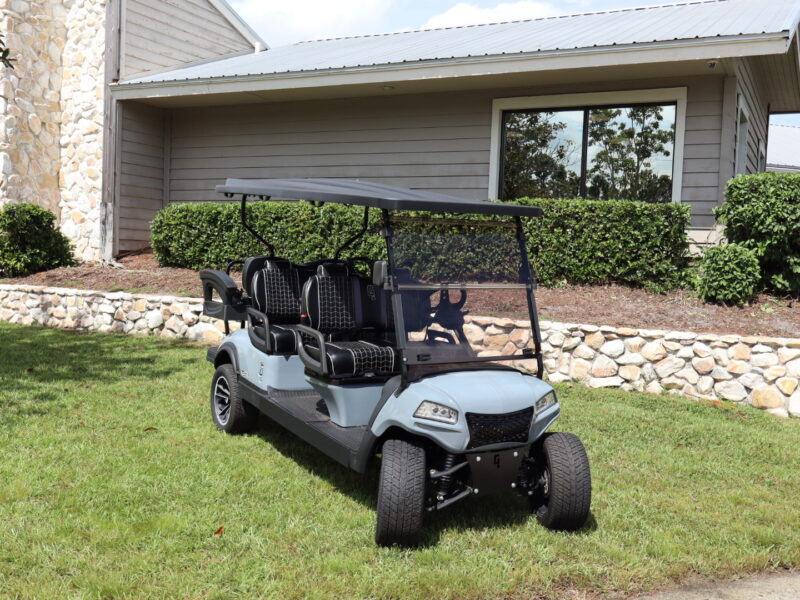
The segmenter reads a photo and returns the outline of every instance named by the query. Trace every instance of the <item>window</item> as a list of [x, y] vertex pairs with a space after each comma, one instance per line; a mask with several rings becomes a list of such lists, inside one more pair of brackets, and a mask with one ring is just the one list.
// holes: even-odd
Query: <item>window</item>
[[[745, 107], [741, 105], [739, 112], [738, 122], [736, 136], [737, 137], [736, 144], [735, 174], [742, 174], [747, 172], [747, 159], [748, 147], [749, 125], [749, 113]], [[740, 97], [740, 103], [743, 101]]]
[[645, 104], [632, 106], [597, 107], [571, 110], [504, 111], [503, 119], [502, 199], [525, 197], [584, 197], [590, 199], [629, 199], [654, 202], [669, 202], [672, 198], [672, 179], [675, 132], [675, 104]]
[[490, 196], [508, 199], [523, 197], [583, 197], [589, 199], [629, 199], [653, 202], [668, 202], [679, 198], [682, 170], [682, 155], [686, 97], [686, 88], [494, 100]]

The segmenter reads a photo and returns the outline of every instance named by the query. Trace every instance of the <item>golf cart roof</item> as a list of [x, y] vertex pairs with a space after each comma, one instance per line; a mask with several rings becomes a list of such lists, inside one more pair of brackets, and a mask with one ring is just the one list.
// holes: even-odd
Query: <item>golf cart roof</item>
[[527, 217], [542, 217], [542, 210], [537, 207], [491, 202], [484, 200], [470, 200], [442, 194], [408, 189], [360, 180], [307, 178], [309, 179], [227, 179], [225, 185], [216, 186], [216, 192], [232, 195], [249, 195], [263, 197], [272, 200], [303, 200], [365, 206], [395, 211], [404, 210], [480, 214]]

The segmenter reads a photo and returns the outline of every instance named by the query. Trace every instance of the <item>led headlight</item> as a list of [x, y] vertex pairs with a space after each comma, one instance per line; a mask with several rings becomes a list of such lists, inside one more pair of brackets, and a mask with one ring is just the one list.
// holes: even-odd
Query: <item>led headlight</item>
[[535, 406], [535, 413], [537, 414], [556, 404], [557, 400], [555, 391], [551, 391], [546, 394], [536, 401]]
[[458, 411], [444, 405], [429, 401], [423, 401], [415, 411], [414, 417], [424, 419], [442, 422], [450, 424], [455, 424], [458, 419]]

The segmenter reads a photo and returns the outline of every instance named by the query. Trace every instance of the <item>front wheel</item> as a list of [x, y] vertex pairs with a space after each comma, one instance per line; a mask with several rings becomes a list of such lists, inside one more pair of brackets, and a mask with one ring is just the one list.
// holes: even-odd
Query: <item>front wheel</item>
[[399, 545], [412, 546], [418, 542], [423, 520], [426, 482], [426, 458], [425, 449], [418, 443], [395, 439], [390, 439], [383, 443], [377, 506], [377, 521], [375, 535], [376, 543], [381, 546]]
[[216, 369], [212, 382], [210, 399], [212, 419], [218, 429], [231, 434], [248, 432], [253, 428], [257, 420], [257, 410], [241, 398], [239, 391], [237, 374], [231, 364], [223, 364]]
[[538, 486], [536, 492], [532, 498], [532, 507], [540, 524], [550, 529], [556, 530], [573, 531], [581, 528], [588, 520], [591, 502], [591, 478], [589, 461], [582, 443], [578, 437], [571, 433], [560, 432], [547, 435], [536, 448], [534, 457], [537, 464]]

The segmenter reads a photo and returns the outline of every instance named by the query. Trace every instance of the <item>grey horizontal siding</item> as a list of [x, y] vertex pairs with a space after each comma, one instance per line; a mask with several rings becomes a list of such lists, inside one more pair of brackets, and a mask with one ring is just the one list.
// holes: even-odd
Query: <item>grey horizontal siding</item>
[[512, 89], [434, 94], [176, 109], [173, 113], [169, 182], [169, 201], [221, 200], [212, 190], [227, 177], [341, 177], [356, 178], [474, 198], [487, 198], [488, 192], [492, 99], [501, 97], [627, 89], [687, 86], [688, 94], [682, 200], [692, 204], [694, 226], [708, 226], [713, 220], [711, 209], [719, 202], [719, 173], [722, 118], [722, 76], [663, 80], [611, 82], [542, 89]]
[[123, 0], [121, 66], [121, 76], [123, 80], [151, 71], [162, 71], [183, 65], [216, 57], [246, 53], [253, 50], [252, 46], [227, 20], [217, 9], [206, 0]]
[[754, 61], [750, 59], [739, 59], [737, 63], [738, 92], [742, 101], [748, 110], [750, 117], [748, 132], [746, 166], [746, 173], [757, 173], [759, 169], [759, 156], [761, 143], [766, 151], [769, 120], [769, 110], [761, 91], [764, 87], [757, 72], [754, 68]]
[[716, 76], [693, 80], [693, 85], [688, 86], [686, 131], [684, 149], [682, 195], [681, 200], [692, 205], [692, 226], [701, 228], [710, 227], [715, 223], [712, 210], [719, 202], [719, 181], [722, 129], [722, 102], [725, 80], [721, 77]]
[[149, 224], [158, 210], [163, 207], [165, 182], [164, 139], [164, 110], [139, 103], [123, 103], [121, 118], [119, 176], [119, 192], [117, 204], [118, 251], [123, 252], [140, 249], [150, 245], [150, 233]]

